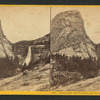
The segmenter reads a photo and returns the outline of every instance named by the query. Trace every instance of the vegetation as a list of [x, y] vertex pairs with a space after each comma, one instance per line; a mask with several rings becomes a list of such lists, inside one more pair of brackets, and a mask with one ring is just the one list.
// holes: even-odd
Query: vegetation
[[[82, 59], [81, 57], [75, 57], [75, 56], [68, 58], [68, 57], [64, 55], [62, 56], [58, 54], [54, 55], [51, 56], [53, 62], [55, 63], [52, 64], [51, 73], [51, 84], [54, 85], [68, 83], [68, 82], [70, 83], [68, 84], [75, 82], [79, 80], [91, 78], [96, 77], [98, 75], [100, 67], [100, 59], [99, 57], [97, 61], [96, 58], [92, 58], [92, 57]], [[71, 79], [71, 82], [69, 82], [70, 81]]]
[[3, 78], [10, 77], [16, 74], [15, 70], [16, 72], [16, 67], [17, 69], [19, 65], [18, 64], [18, 60], [17, 56], [14, 60], [11, 58], [7, 59], [9, 58], [0, 58], [0, 78]]
[[28, 66], [24, 65], [22, 68], [22, 72], [23, 71], [27, 69], [28, 70], [32, 70], [36, 67], [39, 66], [39, 63], [42, 68], [41, 64], [42, 65], [44, 66], [46, 64], [50, 63], [50, 56], [46, 56], [48, 57], [42, 58], [40, 57], [39, 59], [35, 61], [31, 61]]

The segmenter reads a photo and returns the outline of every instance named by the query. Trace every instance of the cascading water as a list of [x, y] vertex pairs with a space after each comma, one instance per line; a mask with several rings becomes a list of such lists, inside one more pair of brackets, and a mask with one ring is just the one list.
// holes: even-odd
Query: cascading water
[[28, 66], [31, 60], [31, 45], [28, 49], [28, 52], [24, 62], [23, 65], [26, 64], [26, 66]]

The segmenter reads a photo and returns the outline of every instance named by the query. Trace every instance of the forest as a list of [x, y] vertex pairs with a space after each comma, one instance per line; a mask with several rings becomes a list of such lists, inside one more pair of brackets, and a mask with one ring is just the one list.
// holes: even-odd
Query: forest
[[99, 75], [100, 63], [100, 56], [98, 59], [90, 57], [88, 58], [74, 57], [76, 56], [70, 57], [68, 57], [64, 55], [55, 54], [57, 55], [51, 55], [51, 58], [53, 63], [50, 64], [52, 64], [51, 73], [51, 84], [54, 85], [64, 84], [64, 83], [68, 84], [76, 82], [80, 80], [91, 78], [93, 78]]

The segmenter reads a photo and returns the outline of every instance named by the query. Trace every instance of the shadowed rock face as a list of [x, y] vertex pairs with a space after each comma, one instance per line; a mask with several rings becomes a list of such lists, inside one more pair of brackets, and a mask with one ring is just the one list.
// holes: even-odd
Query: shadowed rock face
[[45, 45], [32, 45], [34, 46], [30, 46], [28, 49], [28, 52], [24, 62], [23, 61], [23, 65], [26, 64], [28, 66], [31, 61], [33, 63], [39, 60], [40, 58], [41, 60], [49, 56], [49, 49], [45, 48]]
[[52, 21], [51, 22], [51, 49], [52, 53], [57, 52], [60, 54], [65, 54], [67, 56], [80, 56], [84, 58], [86, 58], [90, 56], [95, 57], [97, 57], [95, 50], [95, 48], [94, 44], [89, 38], [86, 34], [84, 26], [84, 22], [81, 16], [80, 12], [79, 12], [76, 10], [70, 10], [72, 11], [68, 11], [60, 13], [54, 17]]
[[[20, 41], [14, 44], [13, 45], [13, 52], [18, 56], [19, 60], [19, 64], [22, 65], [25, 61], [26, 63], [25, 59], [28, 57], [28, 59], [32, 59], [31, 60], [30, 62], [34, 62], [39, 59], [40, 59], [40, 57], [41, 55], [43, 59], [44, 57], [48, 56], [48, 54], [50, 50], [50, 34], [48, 34], [46, 35], [45, 36], [35, 40], [29, 41], [25, 40], [27, 41]], [[29, 54], [29, 49], [31, 46], [31, 58], [27, 56], [28, 52]], [[42, 46], [44, 47], [41, 47]]]
[[12, 51], [12, 43], [10, 43], [10, 42], [6, 37], [3, 32], [1, 25], [1, 21], [0, 23], [0, 58], [6, 58], [6, 57], [14, 59], [14, 55]]
[[96, 49], [96, 54], [97, 52], [98, 57], [100, 57], [100, 43], [95, 45]]
[[6, 37], [3, 32], [1, 25], [1, 22], [0, 24], [0, 78], [10, 77], [11, 76], [15, 75], [15, 70], [18, 66], [18, 60], [13, 51], [12, 52], [12, 47], [13, 45]]

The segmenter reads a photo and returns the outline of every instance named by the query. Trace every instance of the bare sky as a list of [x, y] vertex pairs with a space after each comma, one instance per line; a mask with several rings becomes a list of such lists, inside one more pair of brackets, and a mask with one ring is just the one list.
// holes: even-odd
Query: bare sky
[[39, 7], [29, 6], [23, 7], [9, 6], [7, 7], [3, 6], [1, 7], [0, 8], [0, 17], [2, 26], [4, 33], [9, 40], [14, 43], [15, 42], [22, 40], [33, 40], [43, 36], [46, 34], [48, 34], [50, 31], [50, 8], [48, 7]]
[[[0, 6], [0, 18], [4, 33], [10, 41], [14, 43], [15, 42], [22, 40], [33, 40], [43, 36], [49, 33], [50, 31], [50, 7], [41, 7], [27, 6], [21, 7], [23, 6], [7, 6], [9, 7], [4, 6]], [[79, 10], [83, 18], [85, 27], [87, 34], [93, 42], [98, 43], [100, 43], [100, 11], [100, 7], [52, 7], [51, 10], [51, 18], [53, 18], [57, 14], [63, 11], [74, 10]]]
[[57, 14], [64, 11], [72, 10], [76, 10], [80, 11], [81, 14], [84, 21], [84, 23], [87, 34], [93, 42], [98, 43], [100, 43], [100, 7], [52, 7], [51, 10], [51, 18], [52, 18]]

